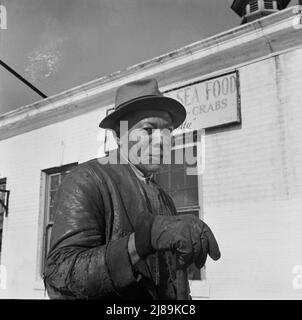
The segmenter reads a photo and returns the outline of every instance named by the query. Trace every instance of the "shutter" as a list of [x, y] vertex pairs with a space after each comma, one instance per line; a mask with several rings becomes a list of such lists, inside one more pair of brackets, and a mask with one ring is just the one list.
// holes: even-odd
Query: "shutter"
[[269, 0], [264, 0], [264, 9], [273, 10], [274, 8], [273, 2], [275, 1]]
[[251, 13], [255, 12], [259, 10], [259, 4], [257, 0], [253, 1], [251, 1], [250, 4], [250, 13]]

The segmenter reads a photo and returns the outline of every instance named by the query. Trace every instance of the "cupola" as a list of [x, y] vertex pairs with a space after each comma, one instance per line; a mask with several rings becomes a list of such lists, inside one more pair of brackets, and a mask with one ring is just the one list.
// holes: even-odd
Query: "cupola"
[[235, 0], [231, 7], [239, 16], [243, 18], [242, 23], [246, 23], [274, 13], [286, 8], [290, 2], [290, 0]]

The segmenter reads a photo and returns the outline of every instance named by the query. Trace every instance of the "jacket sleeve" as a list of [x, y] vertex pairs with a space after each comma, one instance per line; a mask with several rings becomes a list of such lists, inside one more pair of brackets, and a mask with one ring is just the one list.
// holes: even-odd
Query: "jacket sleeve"
[[63, 296], [78, 298], [90, 298], [97, 297], [106, 299], [119, 294], [136, 280], [133, 274], [130, 259], [128, 253], [128, 243], [129, 235], [122, 238], [106, 242], [106, 225], [101, 188], [103, 187], [101, 181], [96, 179], [91, 168], [75, 168], [62, 182], [57, 193], [54, 206], [54, 222], [51, 237], [50, 250], [47, 256], [44, 273], [44, 280], [50, 296], [53, 290]]

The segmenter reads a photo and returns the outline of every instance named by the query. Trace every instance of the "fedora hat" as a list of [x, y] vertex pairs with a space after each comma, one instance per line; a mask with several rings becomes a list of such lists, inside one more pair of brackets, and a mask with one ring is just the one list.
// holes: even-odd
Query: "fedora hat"
[[115, 100], [115, 111], [108, 115], [100, 122], [99, 127], [107, 129], [114, 129], [120, 119], [127, 114], [143, 110], [153, 110], [153, 109], [166, 111], [171, 114], [174, 127], [175, 129], [182, 124], [186, 117], [186, 109], [181, 103], [174, 99], [165, 96], [159, 91], [158, 84], [156, 79], [145, 79], [128, 83], [117, 89]]

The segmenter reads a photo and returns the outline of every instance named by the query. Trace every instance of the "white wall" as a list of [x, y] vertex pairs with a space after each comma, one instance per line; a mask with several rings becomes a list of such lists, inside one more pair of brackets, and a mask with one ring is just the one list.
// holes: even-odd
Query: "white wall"
[[242, 104], [242, 129], [224, 132], [220, 131], [206, 136], [206, 168], [204, 176], [204, 203], [205, 219], [214, 229], [221, 246], [222, 258], [218, 263], [208, 262], [207, 273], [212, 299], [302, 299], [302, 290], [293, 290], [293, 280], [295, 276], [292, 272], [295, 265], [302, 265], [302, 179], [301, 175], [302, 160], [302, 50], [297, 50], [278, 57], [253, 64], [240, 69]]

